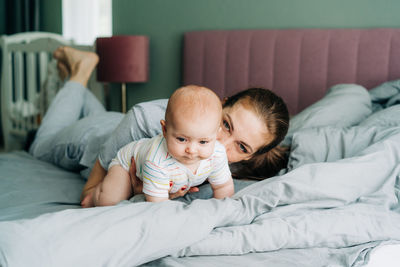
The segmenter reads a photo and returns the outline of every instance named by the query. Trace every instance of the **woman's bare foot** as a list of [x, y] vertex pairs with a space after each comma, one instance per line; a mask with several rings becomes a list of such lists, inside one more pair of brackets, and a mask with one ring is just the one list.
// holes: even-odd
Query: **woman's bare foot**
[[63, 81], [68, 77], [70, 72], [68, 68], [63, 62], [58, 60], [57, 63], [57, 67], [59, 76], [62, 81]]
[[63, 64], [69, 72], [71, 81], [75, 81], [80, 83], [86, 87], [89, 79], [93, 71], [97, 64], [99, 59], [97, 54], [93, 52], [85, 51], [78, 50], [71, 47], [66, 46], [62, 46], [53, 52], [53, 57], [59, 61], [61, 66]]

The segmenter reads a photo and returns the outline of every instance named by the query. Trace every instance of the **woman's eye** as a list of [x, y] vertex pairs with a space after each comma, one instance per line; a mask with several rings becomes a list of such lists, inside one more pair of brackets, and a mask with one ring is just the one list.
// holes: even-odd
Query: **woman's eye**
[[187, 140], [185, 138], [181, 137], [177, 137], [176, 139], [180, 142], [184, 142]]
[[247, 153], [248, 152], [246, 148], [243, 144], [239, 144], [239, 146], [240, 150], [244, 153]]
[[203, 145], [208, 143], [208, 141], [203, 141], [205, 140], [198, 142]]
[[225, 120], [223, 120], [223, 125], [226, 130], [230, 130], [230, 126], [228, 122]]

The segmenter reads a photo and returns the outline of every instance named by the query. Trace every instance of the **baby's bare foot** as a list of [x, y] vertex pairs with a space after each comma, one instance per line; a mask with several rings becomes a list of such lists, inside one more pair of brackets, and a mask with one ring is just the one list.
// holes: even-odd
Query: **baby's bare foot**
[[72, 48], [73, 47], [64, 46], [59, 48], [53, 53], [53, 57], [63, 64], [69, 71], [70, 76], [70, 80], [78, 82], [82, 84], [86, 87], [88, 81], [93, 71], [97, 64], [99, 59], [96, 53], [87, 51], [83, 51]]

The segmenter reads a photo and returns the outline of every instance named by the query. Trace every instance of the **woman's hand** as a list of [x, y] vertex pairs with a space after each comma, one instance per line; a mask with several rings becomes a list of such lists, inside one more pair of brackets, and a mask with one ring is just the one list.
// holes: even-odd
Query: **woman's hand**
[[137, 178], [136, 173], [136, 165], [134, 159], [134, 157], [131, 157], [131, 165], [129, 171], [130, 178], [133, 189], [134, 196], [135, 195], [143, 193], [143, 182], [139, 179]]
[[[139, 179], [137, 178], [136, 173], [136, 165], [133, 157], [132, 156], [131, 161], [131, 165], [129, 171], [129, 173], [131, 181], [133, 188], [134, 195], [143, 193], [143, 182]], [[188, 189], [187, 188], [186, 186], [183, 186], [180, 190], [174, 193], [170, 193], [169, 195], [169, 199], [172, 199], [177, 198], [183, 196], [188, 192], [198, 192], [200, 188], [196, 187], [192, 187]], [[173, 186], [173, 182], [171, 180], [170, 184], [170, 188], [169, 190], [170, 192]]]
[[[198, 192], [199, 190], [199, 188], [197, 187], [190, 187], [188, 190], [184, 185], [180, 190], [174, 193], [169, 193], [169, 199], [172, 199], [184, 196], [187, 192]], [[170, 182], [170, 190], [172, 189], [173, 183], [174, 182]]]

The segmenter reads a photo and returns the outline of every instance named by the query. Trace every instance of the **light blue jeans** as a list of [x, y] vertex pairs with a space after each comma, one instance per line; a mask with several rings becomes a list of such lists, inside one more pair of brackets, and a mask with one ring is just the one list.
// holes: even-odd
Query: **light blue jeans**
[[115, 112], [107, 112], [103, 106], [93, 94], [86, 88], [77, 82], [69, 81], [65, 85], [56, 95], [49, 107], [36, 134], [35, 139], [30, 148], [30, 153], [36, 158], [52, 163], [68, 170], [77, 171], [81, 170], [87, 167], [91, 168], [95, 161], [102, 143], [109, 137], [111, 133], [117, 126], [123, 117], [123, 114]]

